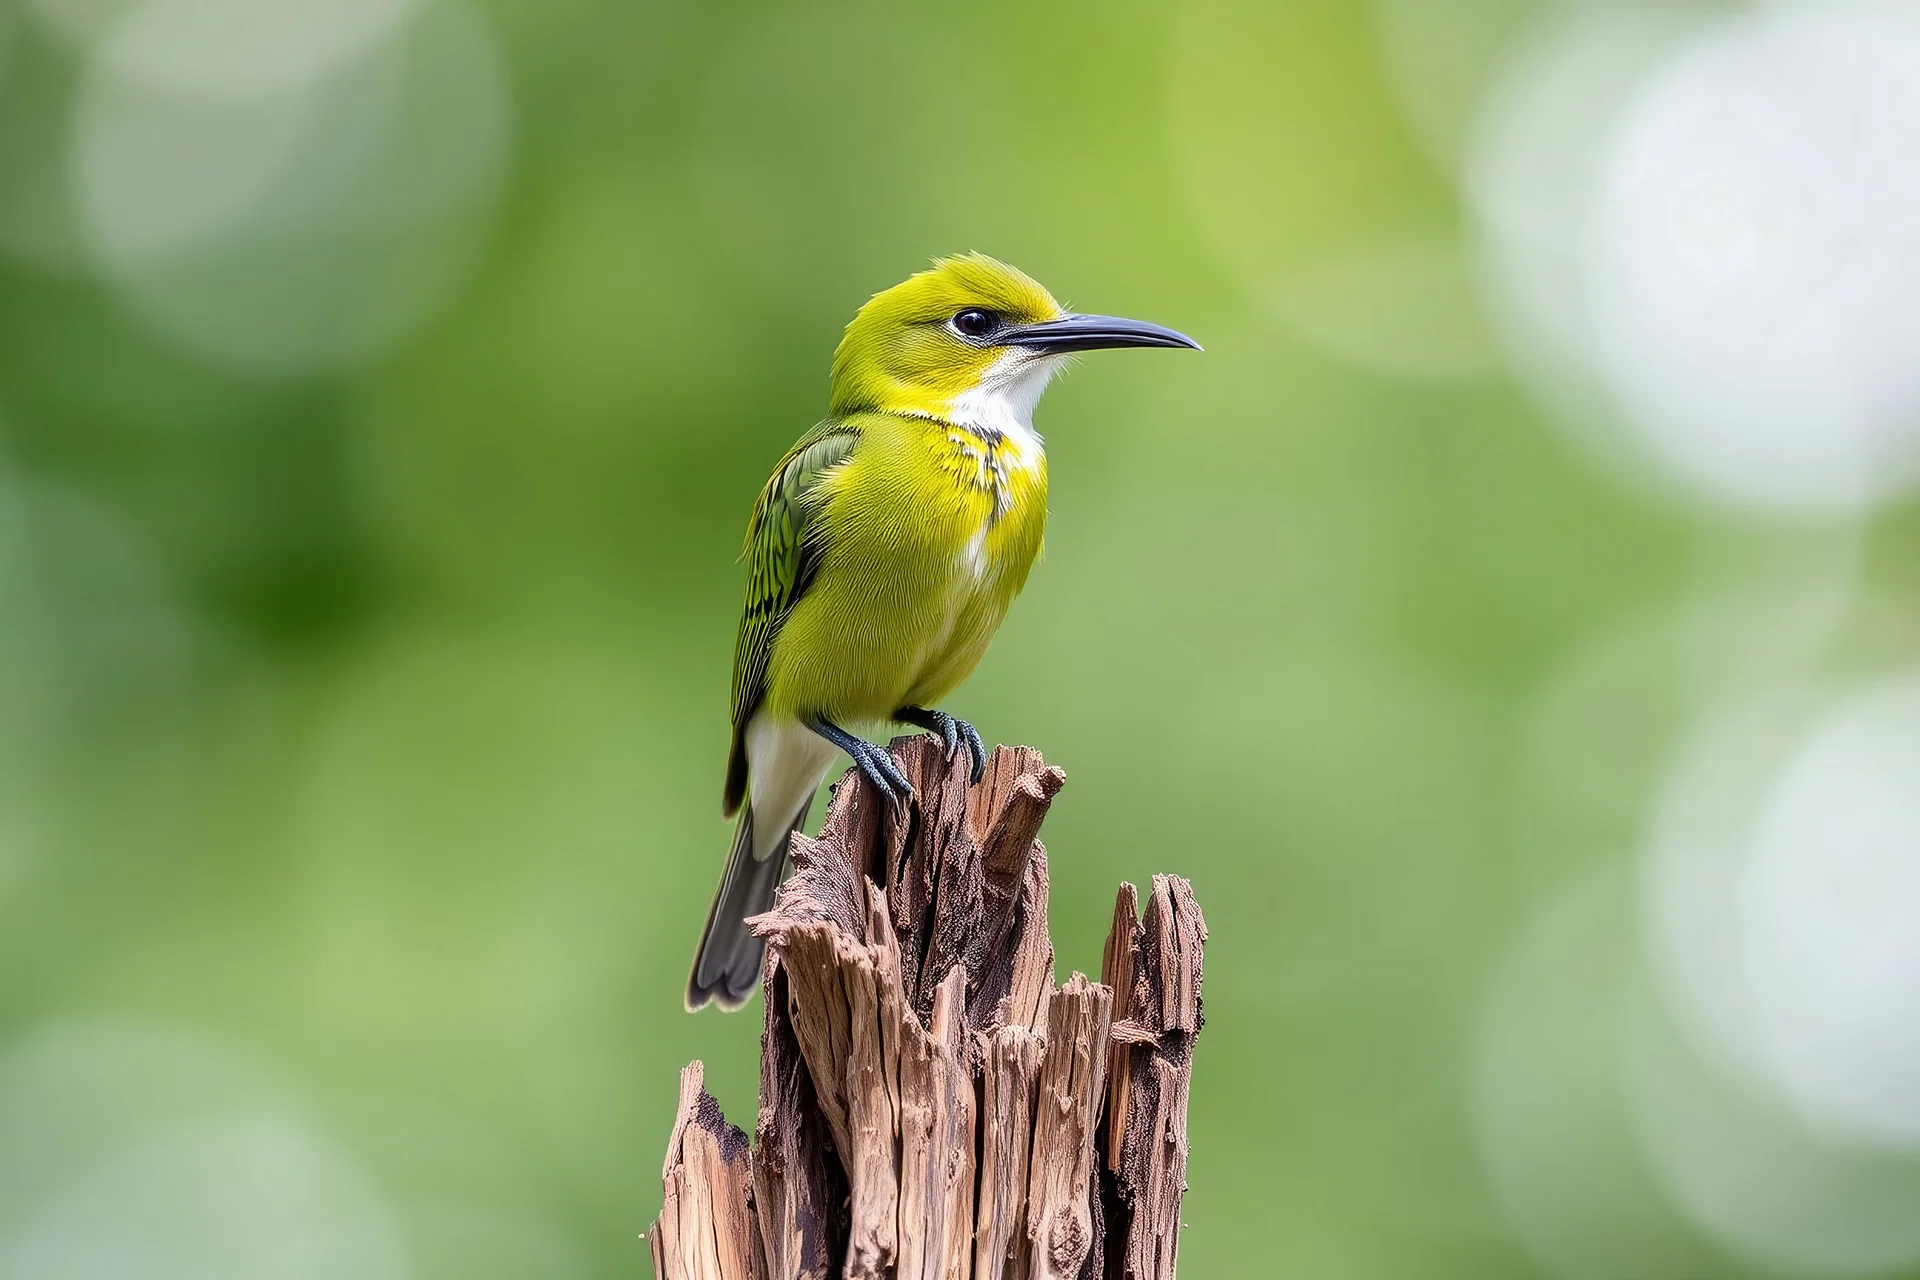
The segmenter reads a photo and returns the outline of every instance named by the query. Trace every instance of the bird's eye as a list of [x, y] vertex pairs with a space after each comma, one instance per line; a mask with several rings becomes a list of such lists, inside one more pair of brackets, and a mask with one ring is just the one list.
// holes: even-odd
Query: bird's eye
[[995, 327], [995, 319], [989, 312], [979, 309], [965, 309], [953, 316], [950, 323], [954, 331], [962, 336], [970, 338], [980, 338], [990, 333]]

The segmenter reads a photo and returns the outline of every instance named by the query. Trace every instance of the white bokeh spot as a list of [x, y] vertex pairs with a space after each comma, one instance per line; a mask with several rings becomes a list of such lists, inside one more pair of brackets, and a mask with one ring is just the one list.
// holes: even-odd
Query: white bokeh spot
[[1611, 158], [1593, 251], [1601, 366], [1649, 449], [1682, 478], [1721, 498], [1765, 506], [1850, 510], [1911, 484], [1920, 459], [1920, 192], [1920, 20], [1898, 9], [1838, 7], [1753, 18], [1699, 41], [1653, 81], [1628, 116]]
[[1920, 677], [1871, 686], [1832, 711], [1809, 731], [1773, 779], [1757, 817], [1752, 854], [1741, 884], [1745, 930], [1743, 958], [1759, 1036], [1783, 1092], [1815, 1123], [1858, 1140], [1920, 1148]]
[[1677, 1208], [1736, 1257], [1769, 1273], [1813, 1277], [1872, 1276], [1898, 1272], [1920, 1259], [1920, 1217], [1912, 1209], [1920, 1189], [1920, 1160], [1839, 1144], [1804, 1125], [1775, 1095], [1745, 1079], [1727, 1077], [1652, 1001], [1641, 1006], [1630, 1028], [1627, 1057], [1635, 1129], [1650, 1162]]
[[1488, 276], [1516, 361], [1576, 433], [1631, 470], [1715, 503], [1780, 513], [1853, 514], [1909, 490], [1920, 471], [1920, 231], [1920, 16], [1911, 4], [1845, 3], [1743, 10], [1714, 23], [1605, 6], [1560, 19], [1512, 62], [1481, 126], [1468, 176], [1487, 251]]
[[1816, 686], [1779, 688], [1723, 710], [1699, 726], [1670, 765], [1653, 818], [1641, 878], [1641, 923], [1654, 993], [1632, 1037], [1635, 1108], [1643, 1143], [1674, 1198], [1691, 1219], [1742, 1257], [1794, 1273], [1851, 1276], [1920, 1262], [1920, 1222], [1910, 1210], [1920, 1177], [1920, 935], [1920, 796], [1920, 678], [1889, 679], [1841, 696]]

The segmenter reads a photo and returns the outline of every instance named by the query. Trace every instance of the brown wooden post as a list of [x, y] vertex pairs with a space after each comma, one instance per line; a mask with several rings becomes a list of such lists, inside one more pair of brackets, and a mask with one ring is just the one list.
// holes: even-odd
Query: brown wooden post
[[1188, 1150], [1186, 1118], [1194, 1041], [1202, 1025], [1200, 992], [1205, 923], [1185, 879], [1155, 875], [1143, 920], [1134, 886], [1122, 884], [1098, 983], [1078, 973], [1056, 986], [1047, 923], [1048, 865], [1036, 833], [1065, 776], [1030, 748], [997, 748], [976, 786], [931, 737], [897, 738], [891, 752], [916, 791], [909, 809], [892, 807], [854, 770], [841, 780], [819, 837], [794, 836], [795, 872], [755, 929], [768, 939], [759, 1111], [752, 1150], [702, 1088], [700, 1063], [683, 1072], [680, 1109], [666, 1153], [666, 1206], [648, 1234], [660, 1280], [823, 1280], [830, 1276], [942, 1280], [1173, 1280]]

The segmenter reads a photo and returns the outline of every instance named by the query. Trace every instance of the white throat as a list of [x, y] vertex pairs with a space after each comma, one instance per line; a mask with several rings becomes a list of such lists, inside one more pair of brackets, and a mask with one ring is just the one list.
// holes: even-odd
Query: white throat
[[1049, 382], [1065, 363], [1064, 358], [1009, 350], [990, 367], [976, 387], [952, 399], [947, 411], [954, 422], [991, 440], [1000, 439], [1012, 465], [1030, 468], [1037, 465], [1043, 451], [1043, 442], [1033, 425], [1033, 410]]

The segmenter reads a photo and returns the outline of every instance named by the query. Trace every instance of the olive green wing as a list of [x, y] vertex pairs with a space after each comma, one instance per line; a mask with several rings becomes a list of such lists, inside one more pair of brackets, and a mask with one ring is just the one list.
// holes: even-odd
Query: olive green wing
[[779, 463], [758, 497], [748, 527], [743, 555], [748, 567], [745, 604], [737, 638], [731, 701], [732, 737], [723, 811], [730, 816], [743, 800], [748, 777], [743, 738], [745, 727], [764, 696], [768, 661], [773, 642], [790, 609], [808, 588], [820, 560], [815, 521], [824, 501], [817, 488], [822, 477], [847, 459], [860, 438], [857, 428], [838, 420], [827, 420], [809, 431]]

